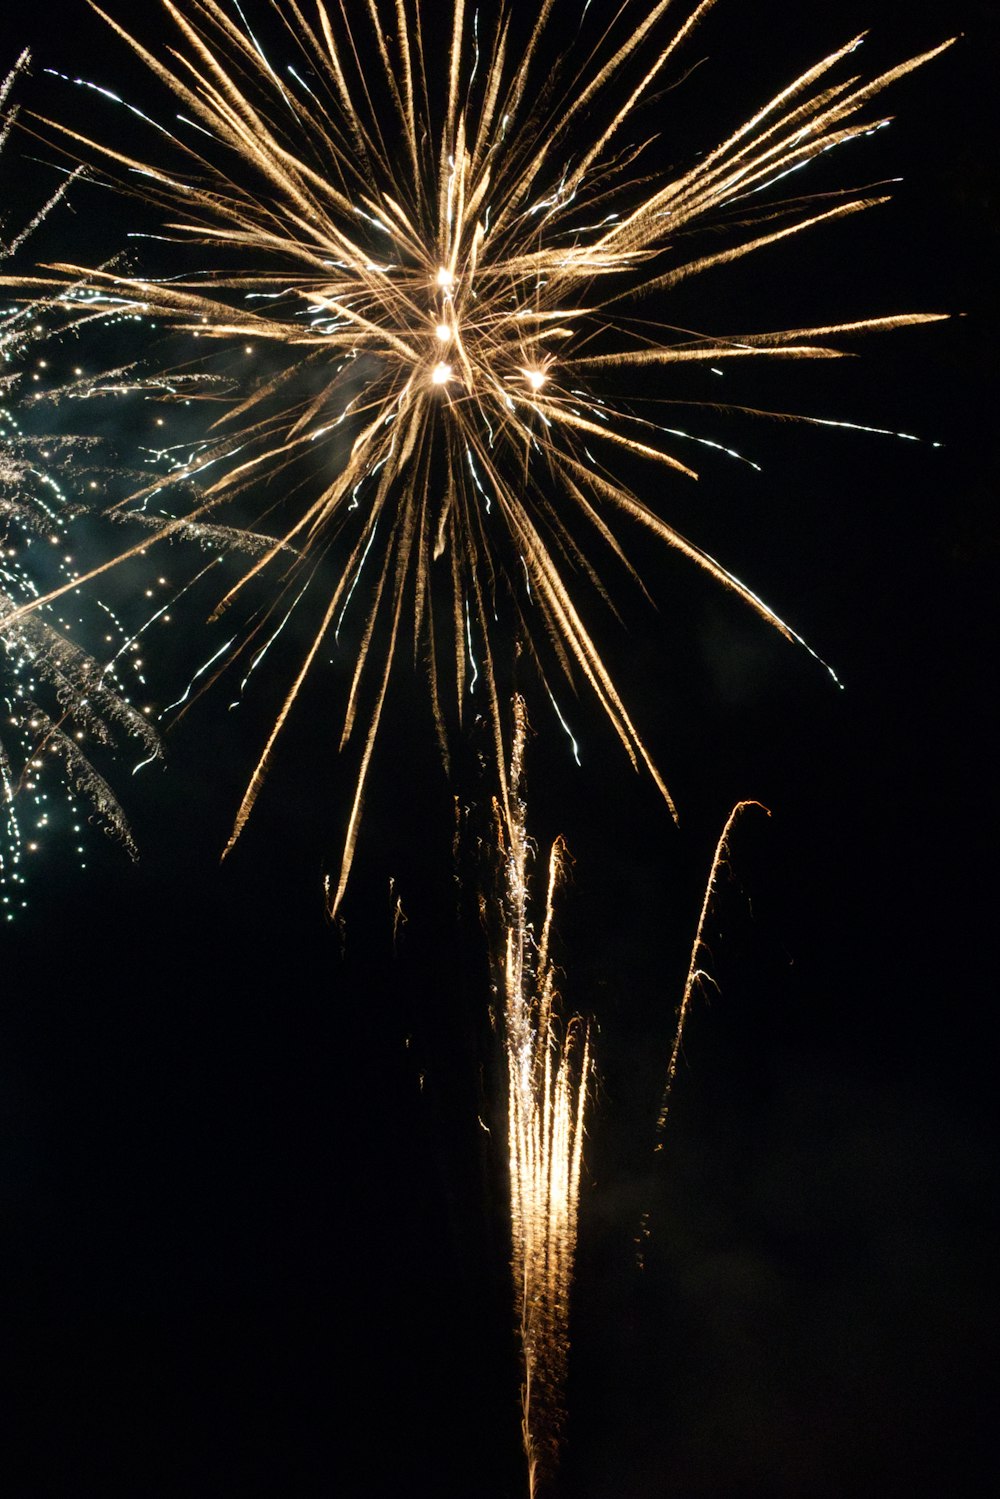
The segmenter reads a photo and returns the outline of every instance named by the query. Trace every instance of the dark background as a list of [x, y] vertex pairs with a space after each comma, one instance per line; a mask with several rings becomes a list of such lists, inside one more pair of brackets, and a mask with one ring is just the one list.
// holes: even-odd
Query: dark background
[[[585, 1167], [563, 1491], [577, 1499], [769, 1499], [992, 1492], [994, 863], [995, 279], [998, 231], [992, 7], [971, 1], [950, 14], [888, 0], [842, 4], [833, 17], [723, 1], [685, 55], [706, 62], [662, 101], [665, 161], [687, 161], [823, 52], [871, 25], [862, 65], [869, 73], [962, 28], [964, 41], [888, 96], [894, 127], [819, 164], [808, 186], [903, 177], [891, 205], [700, 282], [679, 299], [676, 321], [726, 332], [926, 307], [966, 316], [867, 342], [854, 365], [726, 375], [731, 397], [916, 433], [942, 447], [819, 428], [701, 424], [764, 464], [763, 475], [704, 458], [701, 484], [665, 497], [671, 519], [759, 592], [837, 669], [845, 688], [680, 561], [638, 548], [657, 611], [623, 587], [624, 629], [600, 617], [601, 644], [682, 810], [678, 831], [584, 700], [573, 706], [584, 767], [538, 699], [529, 765], [531, 819], [540, 841], [564, 832], [576, 862], [558, 924], [566, 1003], [596, 1017], [598, 1069]], [[321, 676], [290, 734], [235, 856], [217, 865], [276, 683], [230, 714], [227, 693], [207, 698], [169, 735], [169, 770], [117, 778], [144, 854], [138, 867], [93, 837], [85, 875], [51, 849], [34, 876], [30, 908], [5, 936], [0, 1038], [0, 1253], [4, 1290], [6, 1491], [18, 1495], [498, 1495], [523, 1493], [504, 1203], [502, 1085], [483, 938], [451, 861], [451, 792], [436, 761], [421, 683], [402, 672], [374, 776], [343, 931], [324, 922], [320, 879], [338, 859], [351, 770], [336, 763], [336, 729], [348, 659]], [[142, 90], [134, 67], [82, 5], [66, 0], [4, 19], [8, 54], [30, 41], [37, 70], [21, 99], [66, 115], [81, 97], [40, 77], [43, 65]], [[662, 1153], [652, 1151], [672, 1024], [711, 851], [730, 805], [746, 795], [768, 804], [741, 824], [708, 930], [717, 989], [694, 1008]], [[87, 254], [108, 201], [79, 193], [64, 224], [74, 253]], [[474, 830], [485, 816], [474, 729], [459, 784]], [[163, 644], [164, 669], [200, 659], [199, 616]], [[409, 919], [394, 950], [390, 876]], [[651, 1231], [639, 1269], [635, 1241], [646, 1213]], [[157, 35], [153, 9], [126, 21]]]

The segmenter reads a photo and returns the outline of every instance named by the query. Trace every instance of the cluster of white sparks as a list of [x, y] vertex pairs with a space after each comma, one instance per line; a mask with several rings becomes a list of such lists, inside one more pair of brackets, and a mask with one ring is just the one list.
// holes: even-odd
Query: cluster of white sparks
[[[143, 681], [140, 647], [107, 604], [82, 597], [70, 538], [71, 495], [87, 487], [88, 454], [80, 444], [27, 432], [17, 415], [22, 386], [42, 379], [48, 360], [33, 352], [44, 346], [46, 330], [33, 306], [0, 308], [0, 707], [0, 915], [11, 921], [26, 903], [27, 864], [54, 833], [86, 864], [85, 822], [94, 820], [135, 854], [132, 836], [119, 800], [94, 763], [94, 754], [112, 749], [122, 734], [134, 740], [148, 758], [159, 754], [159, 739], [146, 714], [134, 706], [126, 678], [136, 687]], [[16, 112], [10, 101], [13, 86], [28, 65], [25, 53], [0, 84], [0, 150], [7, 140]], [[8, 242], [0, 241], [0, 261], [11, 260], [64, 194], [55, 193]], [[40, 601], [43, 577], [58, 577], [68, 595], [60, 604], [24, 609]], [[99, 638], [106, 648], [106, 659], [98, 660], [79, 640]]]

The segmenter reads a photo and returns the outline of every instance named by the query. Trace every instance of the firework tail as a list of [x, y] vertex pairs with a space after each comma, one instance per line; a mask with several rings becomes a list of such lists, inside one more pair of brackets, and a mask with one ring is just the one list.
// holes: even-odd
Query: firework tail
[[526, 830], [523, 759], [528, 726], [523, 699], [514, 699], [514, 731], [507, 803], [494, 802], [497, 849], [502, 871], [499, 896], [498, 986], [502, 988], [504, 1039], [508, 1092], [508, 1141], [514, 1294], [522, 1354], [522, 1433], [531, 1496], [541, 1493], [557, 1465], [563, 1417], [562, 1401], [567, 1369], [569, 1302], [575, 1252], [587, 1085], [592, 1063], [589, 1027], [580, 1017], [561, 1019], [550, 943], [554, 904], [566, 857], [561, 839], [553, 844], [549, 854], [541, 930], [538, 934], [532, 916], [531, 868], [536, 850]]

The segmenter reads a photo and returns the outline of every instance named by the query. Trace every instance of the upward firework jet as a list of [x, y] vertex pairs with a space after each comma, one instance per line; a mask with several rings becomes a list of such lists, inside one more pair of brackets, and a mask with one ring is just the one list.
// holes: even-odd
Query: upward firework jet
[[[783, 196], [786, 179], [817, 156], [886, 122], [872, 101], [940, 47], [866, 81], [846, 71], [860, 37], [828, 54], [682, 171], [663, 176], [652, 157], [648, 108], [713, 0], [701, 0], [674, 30], [667, 4], [621, 3], [611, 21], [588, 4], [497, 5], [492, 18], [453, 0], [445, 35], [414, 0], [370, 0], [352, 10], [269, 0], [259, 13], [296, 61], [280, 69], [243, 17], [218, 0], [162, 0], [175, 44], [158, 54], [106, 17], [173, 101], [171, 128], [130, 104], [130, 137], [146, 128], [150, 145], [118, 150], [56, 125], [70, 153], [161, 210], [169, 262], [157, 265], [155, 241], [144, 240], [147, 270], [134, 274], [59, 265], [39, 284], [58, 300], [68, 286], [133, 310], [182, 336], [268, 352], [269, 373], [245, 383], [179, 477], [204, 486], [190, 521], [251, 503], [281, 535], [219, 602], [225, 609], [254, 578], [265, 583], [273, 628], [315, 599], [310, 638], [242, 799], [229, 847], [246, 824], [282, 728], [312, 668], [350, 608], [364, 610], [340, 747], [359, 736], [355, 785], [340, 868], [328, 887], [331, 913], [341, 904], [357, 842], [364, 790], [394, 667], [408, 633], [426, 668], [434, 720], [447, 759], [447, 721], [485, 698], [505, 819], [513, 820], [502, 690], [513, 642], [528, 653], [554, 706], [558, 677], [591, 690], [635, 766], [645, 765], [672, 809], [671, 799], [586, 623], [582, 591], [610, 603], [598, 559], [628, 560], [615, 528], [625, 518], [691, 559], [790, 639], [800, 638], [753, 593], [630, 486], [638, 467], [690, 481], [697, 448], [720, 449], [714, 438], [668, 423], [642, 390], [691, 363], [839, 358], [856, 335], [931, 320], [905, 312], [777, 330], [692, 332], [669, 326], [669, 292], [680, 283], [885, 200], [864, 190], [825, 194], [822, 203]], [[577, 39], [560, 54], [567, 25]]]
[[502, 954], [504, 1037], [508, 1076], [508, 1142], [515, 1304], [519, 1321], [523, 1361], [522, 1432], [531, 1495], [556, 1467], [568, 1349], [569, 1299], [577, 1235], [577, 1218], [587, 1087], [591, 1064], [588, 1028], [579, 1018], [561, 1022], [550, 944], [554, 900], [565, 852], [558, 840], [550, 851], [544, 912], [539, 936], [532, 919], [530, 866], [536, 853], [527, 831], [522, 770], [527, 724], [523, 699], [515, 699], [509, 811], [495, 803], [497, 838], [503, 873], [501, 897], [502, 935], [496, 950]]

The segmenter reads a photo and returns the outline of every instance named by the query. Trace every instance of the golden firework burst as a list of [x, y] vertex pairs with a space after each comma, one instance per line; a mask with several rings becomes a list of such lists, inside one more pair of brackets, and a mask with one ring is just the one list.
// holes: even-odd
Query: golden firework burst
[[[628, 561], [614, 526], [625, 516], [698, 564], [789, 638], [800, 638], [747, 586], [691, 541], [620, 472], [642, 463], [689, 481], [694, 438], [637, 413], [628, 396], [658, 367], [739, 359], [831, 359], [857, 334], [932, 320], [934, 314], [900, 313], [777, 331], [695, 334], [636, 319], [678, 285], [807, 230], [874, 206], [883, 196], [847, 191], [823, 202], [778, 199], [767, 190], [812, 158], [882, 123], [872, 104], [881, 91], [943, 49], [937, 47], [868, 80], [839, 76], [861, 38], [830, 52], [679, 175], [660, 176], [629, 128], [714, 0], [702, 0], [675, 29], [665, 0], [646, 8], [624, 3], [609, 24], [585, 8], [576, 45], [557, 60], [558, 6], [545, 0], [519, 31], [513, 8], [500, 4], [490, 25], [454, 0], [444, 42], [413, 0], [337, 10], [269, 0], [265, 11], [298, 60], [282, 75], [252, 31], [213, 0], [162, 0], [176, 43], [160, 56], [105, 16], [180, 108], [173, 129], [150, 121], [155, 150], [124, 152], [57, 125], [70, 150], [163, 210], [164, 233], [197, 267], [190, 274], [159, 276], [58, 265], [40, 282], [57, 299], [67, 288], [127, 305], [184, 335], [268, 349], [269, 372], [244, 388], [180, 478], [204, 483], [194, 521], [277, 485], [307, 458], [313, 487], [300, 488], [275, 543], [253, 562], [219, 605], [226, 608], [252, 578], [270, 577], [273, 618], [316, 588], [318, 562], [338, 546], [336, 576], [238, 809], [229, 848], [248, 820], [280, 732], [319, 653], [357, 589], [367, 611], [347, 702], [341, 748], [358, 732], [362, 739], [341, 867], [328, 887], [331, 914], [341, 905], [355, 849], [366, 780], [400, 643], [410, 634], [425, 660], [433, 712], [446, 756], [446, 701], [462, 715], [472, 688], [487, 698], [501, 798], [510, 816], [507, 735], [497, 671], [514, 641], [531, 652], [550, 696], [556, 674], [589, 686], [635, 765], [645, 765], [673, 811], [672, 800], [583, 617], [579, 580], [605, 593], [594, 550]], [[727, 225], [726, 243], [697, 248], [696, 230]]]

